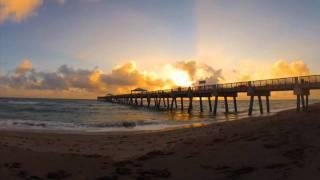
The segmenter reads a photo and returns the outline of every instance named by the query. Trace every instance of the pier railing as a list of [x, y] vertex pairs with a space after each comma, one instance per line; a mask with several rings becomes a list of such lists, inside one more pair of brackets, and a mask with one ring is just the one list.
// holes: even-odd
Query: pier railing
[[[180, 87], [169, 89], [150, 91], [146, 91], [135, 93], [103, 96], [97, 98], [101, 100], [138, 106], [138, 105], [143, 106], [143, 99], [147, 100], [147, 106], [150, 107], [152, 98], [156, 108], [160, 108], [162, 103], [168, 109], [177, 108], [177, 98], [180, 98], [181, 110], [184, 108], [183, 102], [183, 98], [188, 98], [189, 103], [188, 110], [192, 110], [192, 102], [193, 97], [198, 97], [200, 101], [200, 109], [203, 110], [202, 101], [202, 97], [207, 97], [211, 112], [212, 108], [215, 115], [216, 114], [217, 108], [218, 97], [224, 97], [225, 110], [228, 114], [228, 96], [233, 98], [235, 112], [237, 112], [237, 105], [236, 101], [237, 93], [246, 92], [249, 97], [250, 95], [249, 114], [252, 114], [254, 97], [258, 96], [260, 112], [263, 113], [263, 109], [261, 97], [266, 97], [267, 111], [268, 113], [270, 108], [269, 97], [272, 91], [293, 91], [297, 98], [297, 110], [300, 111], [300, 106], [301, 104], [304, 111], [308, 109], [309, 94], [311, 89], [320, 89], [320, 75], [312, 75], [308, 76], [290, 77], [250, 81], [229, 83], [205, 85], [188, 87]], [[215, 96], [214, 107], [211, 106], [211, 96]], [[138, 103], [138, 99], [140, 99], [140, 103]]]

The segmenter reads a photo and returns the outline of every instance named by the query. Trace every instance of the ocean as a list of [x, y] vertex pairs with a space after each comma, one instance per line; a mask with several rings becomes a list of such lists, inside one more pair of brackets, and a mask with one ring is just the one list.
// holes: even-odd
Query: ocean
[[[218, 113], [215, 117], [209, 110], [206, 99], [203, 101], [204, 107], [204, 112], [200, 113], [199, 101], [194, 101], [194, 110], [190, 113], [187, 112], [187, 102], [184, 103], [184, 111], [179, 110], [169, 111], [164, 110], [160, 111], [153, 109], [143, 108], [104, 102], [99, 102], [95, 100], [79, 100], [57, 99], [35, 99], [13, 98], [0, 98], [0, 129], [44, 130], [72, 132], [98, 132], [121, 131], [152, 130], [158, 130], [170, 128], [187, 127], [203, 125], [218, 122], [235, 120], [247, 117], [248, 104], [248, 100], [238, 100], [238, 114], [232, 114], [226, 115], [224, 112], [224, 102], [219, 100], [218, 107]], [[296, 100], [271, 100], [271, 113], [264, 113], [264, 116], [295, 107]], [[255, 104], [253, 116], [260, 116], [257, 100]], [[230, 100], [229, 105], [230, 112], [233, 112], [233, 104]], [[310, 103], [320, 102], [318, 100], [310, 100]], [[178, 107], [180, 107], [179, 100]]]

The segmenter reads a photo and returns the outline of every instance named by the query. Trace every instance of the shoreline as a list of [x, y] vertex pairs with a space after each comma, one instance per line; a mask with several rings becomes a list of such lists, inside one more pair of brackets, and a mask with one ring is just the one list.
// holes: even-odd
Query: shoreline
[[311, 179], [320, 176], [320, 164], [315, 163], [320, 161], [320, 149], [317, 145], [320, 141], [318, 137], [320, 124], [320, 104], [314, 104], [310, 106], [311, 111], [297, 113], [293, 110], [285, 110], [270, 116], [262, 116], [245, 118], [240, 120], [226, 121], [205, 126], [153, 132], [141, 132], [85, 134], [69, 134], [9, 131], [0, 130], [0, 178], [5, 179], [27, 179], [33, 177], [44, 179], [51, 177], [61, 177], [59, 179], [96, 179], [100, 178], [119, 179], [156, 179], [160, 178], [179, 179], [208, 179], [208, 177], [216, 177], [212, 179], [288, 179], [295, 177], [302, 177]]

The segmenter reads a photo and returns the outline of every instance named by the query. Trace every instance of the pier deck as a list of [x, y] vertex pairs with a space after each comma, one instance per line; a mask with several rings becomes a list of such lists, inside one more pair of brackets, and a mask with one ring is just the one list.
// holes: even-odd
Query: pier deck
[[[238, 93], [246, 93], [250, 98], [248, 110], [248, 114], [251, 115], [253, 110], [253, 105], [255, 97], [258, 97], [260, 114], [264, 113], [264, 110], [262, 101], [262, 97], [265, 97], [266, 105], [266, 111], [270, 113], [270, 102], [269, 97], [271, 96], [271, 92], [284, 91], [292, 91], [296, 97], [297, 107], [296, 105], [297, 111], [307, 111], [308, 109], [310, 90], [320, 89], [320, 75], [312, 75], [306, 76], [271, 79], [251, 81], [230, 83], [196, 86], [153, 91], [148, 91], [135, 93], [101, 96], [97, 100], [136, 106], [154, 107], [157, 109], [163, 109], [172, 110], [178, 108], [177, 99], [180, 99], [180, 109], [184, 110], [184, 99], [188, 99], [188, 111], [193, 110], [193, 98], [199, 98], [200, 106], [200, 111], [203, 111], [203, 102], [204, 98], [207, 99], [210, 112], [217, 113], [217, 105], [219, 97], [223, 97], [225, 104], [225, 112], [229, 114], [228, 97], [233, 99], [234, 110], [237, 114], [237, 99]], [[211, 100], [214, 96], [214, 100], [213, 107]]]

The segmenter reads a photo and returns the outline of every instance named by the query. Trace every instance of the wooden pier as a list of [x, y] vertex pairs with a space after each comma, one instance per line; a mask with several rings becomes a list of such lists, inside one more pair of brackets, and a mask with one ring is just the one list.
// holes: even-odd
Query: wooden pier
[[[310, 90], [316, 89], [320, 89], [320, 75], [312, 75], [310, 76], [304, 76], [283, 78], [240, 82], [208, 85], [183, 88], [178, 88], [165, 90], [149, 91], [141, 91], [134, 93], [126, 94], [110, 95], [98, 97], [98, 100], [135, 106], [147, 107], [150, 108], [171, 110], [178, 109], [177, 99], [180, 100], [180, 109], [184, 111], [186, 99], [188, 103], [188, 112], [192, 111], [193, 107], [194, 98], [198, 98], [200, 105], [200, 111], [203, 112], [203, 101], [207, 100], [210, 112], [217, 114], [218, 102], [219, 97], [224, 99], [225, 113], [230, 113], [228, 97], [233, 99], [233, 113], [237, 113], [237, 101], [238, 93], [246, 93], [250, 98], [248, 110], [248, 114], [251, 115], [253, 110], [254, 101], [257, 96], [258, 100], [260, 113], [264, 114], [263, 97], [265, 98], [266, 108], [266, 112], [270, 112], [270, 100], [271, 92], [284, 91], [292, 91], [296, 98], [296, 107], [297, 111], [308, 111]], [[213, 107], [212, 104], [212, 98], [214, 98]]]

